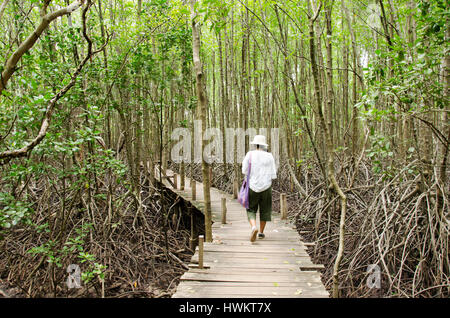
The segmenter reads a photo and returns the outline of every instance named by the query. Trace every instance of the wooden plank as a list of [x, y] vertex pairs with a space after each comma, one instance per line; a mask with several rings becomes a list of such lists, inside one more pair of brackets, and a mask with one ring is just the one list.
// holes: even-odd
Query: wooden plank
[[[246, 272], [231, 271], [226, 272], [220, 269], [214, 268], [201, 270], [199, 269], [192, 269], [182, 275], [181, 280], [196, 280], [200, 281], [205, 280], [217, 281], [250, 282], [276, 282], [279, 277], [287, 280], [279, 280], [285, 282], [308, 282], [309, 278], [313, 282], [321, 282], [321, 274], [317, 272], [287, 271], [277, 273], [259, 272], [256, 269], [251, 276]], [[291, 279], [295, 277], [295, 281]]]
[[[250, 234], [248, 232], [247, 235], [243, 234], [238, 236], [231, 233], [225, 235], [223, 234], [219, 234], [215, 233], [217, 234], [213, 234], [213, 239], [230, 241], [250, 242], [249, 239]], [[279, 242], [289, 242], [298, 243], [299, 241], [298, 237], [287, 237], [283, 240], [282, 241], [282, 236], [275, 237], [265, 236], [267, 237], [262, 240], [258, 239], [252, 244], [258, 244], [264, 242], [268, 242], [272, 243]]]
[[[231, 259], [236, 258], [236, 263], [240, 259], [244, 258], [245, 259], [263, 259], [286, 260], [290, 260], [304, 257], [302, 258], [310, 259], [309, 254], [300, 252], [282, 253], [262, 253], [261, 251], [249, 252], [242, 251], [238, 252], [216, 251], [209, 251], [205, 254], [205, 258], [216, 259]], [[193, 257], [196, 258], [195, 254]]]
[[[223, 224], [217, 224], [213, 227], [221, 231], [235, 231], [250, 232], [251, 228], [249, 224], [247, 223], [240, 223], [232, 222], [232, 220], [230, 220], [229, 224], [221, 225]], [[266, 234], [282, 233], [286, 236], [292, 235], [293, 236], [298, 236], [298, 234], [295, 230], [291, 229], [287, 229], [279, 227], [274, 228], [273, 224], [269, 225], [268, 225], [264, 232]]]
[[[320, 282], [320, 276], [313, 272], [304, 272], [288, 274], [280, 275], [282, 274], [270, 275], [265, 274], [257, 276], [258, 275], [249, 275], [228, 273], [224, 274], [204, 273], [192, 273], [189, 271], [184, 274], [180, 279], [182, 281], [203, 281], [236, 282], [270, 282], [274, 283], [285, 282], [311, 282]], [[301, 275], [306, 273], [309, 275]]]
[[189, 281], [181, 281], [178, 286], [184, 287], [182, 286], [199, 287], [203, 286], [206, 287], [253, 287], [257, 288], [268, 287], [295, 287], [300, 288], [306, 284], [308, 286], [319, 286], [323, 287], [323, 283], [319, 282], [279, 282], [275, 283], [271, 282], [217, 282], [213, 281], [209, 282]]
[[208, 274], [226, 274], [232, 272], [235, 274], [242, 274], [261, 275], [274, 274], [272, 273], [288, 274], [298, 272], [301, 270], [297, 267], [285, 268], [262, 268], [240, 267], [218, 267], [214, 266], [208, 270], [197, 269], [191, 268], [189, 272], [193, 273]]
[[212, 244], [224, 246], [227, 246], [231, 248], [236, 247], [248, 246], [255, 247], [262, 247], [273, 248], [284, 247], [289, 248], [294, 247], [294, 248], [299, 246], [303, 248], [303, 244], [299, 241], [284, 241], [274, 240], [270, 241], [262, 240], [256, 240], [255, 242], [251, 242], [248, 240], [225, 240], [221, 241], [220, 239], [214, 239], [212, 243], [207, 244]]
[[256, 297], [270, 297], [275, 296], [294, 297], [296, 298], [306, 293], [310, 296], [328, 296], [326, 291], [319, 284], [319, 287], [310, 287], [306, 286], [298, 287], [277, 287], [275, 286], [262, 288], [254, 287], [235, 287], [231, 286], [209, 287], [203, 287], [205, 286], [197, 287], [183, 286], [177, 290], [177, 293], [191, 295], [197, 295], [203, 297], [221, 297], [225, 295], [236, 295], [236, 294]]
[[[234, 233], [244, 236], [250, 236], [251, 230], [250, 226], [246, 225], [247, 226], [221, 227], [213, 227], [213, 228], [218, 235], [222, 234], [223, 235]], [[268, 229], [268, 230], [264, 231], [264, 233], [266, 237], [265, 239], [274, 238], [278, 238], [279, 240], [283, 240], [286, 238], [298, 238], [298, 235], [294, 232], [276, 230], [272, 230]]]
[[328, 296], [324, 295], [311, 295], [305, 294], [296, 296], [288, 297], [284, 295], [259, 296], [251, 295], [234, 294], [224, 295], [219, 295], [203, 293], [192, 294], [190, 293], [177, 293], [171, 297], [176, 298], [226, 298], [234, 298], [232, 299], [239, 298], [243, 298], [241, 299], [250, 298], [328, 298]]
[[[258, 257], [248, 258], [231, 259], [236, 264], [242, 264], [246, 266], [250, 264], [254, 265], [255, 264], [264, 264], [268, 266], [281, 265], [285, 264], [286, 265], [295, 265], [299, 267], [301, 266], [314, 265], [309, 258], [299, 259], [301, 258], [286, 258], [278, 259]], [[208, 264], [212, 267], [214, 264], [223, 263], [230, 263], [230, 258], [224, 258], [212, 257], [208, 256], [204, 258], [204, 262]], [[198, 257], [192, 257], [191, 262], [193, 264], [198, 264]]]
[[244, 257], [248, 256], [252, 257], [256, 255], [266, 258], [266, 257], [281, 258], [285, 255], [289, 257], [309, 257], [306, 251], [301, 249], [296, 249], [294, 250], [280, 247], [280, 250], [272, 249], [267, 249], [263, 246], [259, 246], [252, 249], [245, 247], [235, 247], [229, 248], [228, 245], [226, 249], [214, 249], [210, 247], [207, 249], [205, 249], [205, 253], [210, 253], [214, 256], [222, 254], [223, 257], [227, 257], [232, 256], [228, 254], [235, 255], [239, 257]]
[[[250, 269], [254, 271], [259, 270], [268, 270], [272, 269], [289, 270], [297, 272], [301, 269], [298, 264], [266, 264], [250, 263], [244, 264], [237, 266], [230, 263], [221, 263], [205, 262], [205, 266], [211, 267], [215, 269], [225, 268], [230, 271], [234, 271], [236, 269]], [[191, 262], [188, 266], [196, 269], [196, 264], [192, 263]]]
[[[297, 264], [272, 264], [250, 263], [243, 263], [245, 264], [239, 263], [240, 264], [225, 262], [218, 262], [214, 263], [214, 262], [209, 263], [208, 261], [204, 263], [205, 268], [210, 268], [219, 269], [223, 268], [229, 271], [233, 271], [236, 269], [240, 269], [253, 271], [253, 272], [258, 270], [265, 271], [277, 270], [284, 271], [290, 270], [293, 271], [299, 271], [301, 267]], [[197, 264], [191, 262], [188, 266], [191, 268], [198, 268]]]
[[[229, 268], [231, 272], [236, 268], [250, 268], [255, 270], [260, 269], [292, 269], [296, 271], [318, 271], [323, 268], [316, 268], [321, 265], [313, 264], [310, 260], [306, 260], [302, 261], [298, 260], [294, 262], [273, 262], [275, 261], [249, 260], [244, 262], [240, 262], [239, 264], [227, 262], [227, 260], [222, 261], [216, 260], [204, 260], [204, 264], [210, 268]], [[198, 263], [194, 261], [187, 265], [194, 267]]]
[[190, 290], [195, 291], [203, 291], [214, 294], [230, 294], [235, 293], [244, 294], [265, 295], [263, 294], [271, 295], [275, 290], [280, 294], [295, 295], [296, 291], [299, 294], [305, 291], [316, 293], [326, 293], [325, 289], [321, 283], [298, 283], [292, 286], [282, 286], [282, 283], [278, 283], [266, 284], [265, 288], [260, 288], [263, 286], [248, 286], [236, 285], [240, 283], [233, 283], [223, 286], [224, 283], [220, 283], [215, 285], [210, 285], [208, 281], [198, 285], [191, 285], [190, 282], [181, 282], [177, 288], [177, 292]]
[[[222, 253], [217, 253], [208, 253], [204, 255], [204, 260], [207, 261], [232, 260], [236, 262], [243, 262], [247, 260], [271, 263], [275, 262], [278, 263], [290, 263], [294, 264], [298, 261], [301, 261], [301, 257], [308, 260], [311, 259], [306, 255], [293, 256], [281, 254], [279, 255], [262, 255], [259, 253]], [[191, 259], [192, 262], [197, 261], [199, 256], [196, 253]]]
[[[313, 264], [310, 259], [297, 260], [293, 263], [291, 262], [271, 262], [252, 259], [247, 260], [240, 260], [239, 263], [228, 260], [219, 261], [221, 260], [204, 261], [205, 266], [216, 268], [227, 268], [231, 271], [237, 268], [249, 268], [254, 270], [259, 269], [288, 269], [309, 271], [312, 270], [319, 270], [323, 269], [323, 265], [319, 264], [320, 265]], [[195, 262], [191, 262], [188, 266], [197, 267]]]
[[[213, 238], [217, 237], [219, 239], [230, 240], [249, 241], [250, 233], [251, 235], [250, 231], [237, 232], [230, 232], [232, 231], [224, 233], [223, 232], [214, 234]], [[258, 240], [254, 242], [263, 242], [270, 241], [268, 242], [277, 241], [284, 241], [299, 242], [299, 241], [298, 237], [292, 236], [284, 236], [281, 234], [276, 234], [272, 235], [265, 232], [266, 236], [263, 240], [260, 239], [256, 239]]]
[[250, 245], [232, 246], [216, 244], [217, 245], [208, 244], [204, 246], [204, 252], [213, 252], [246, 253], [260, 253], [269, 255], [270, 254], [286, 254], [290, 255], [292, 254], [300, 256], [303, 255], [308, 256], [308, 255], [304, 247], [300, 246], [287, 245], [287, 246], [268, 247], [263, 244], [259, 245]]

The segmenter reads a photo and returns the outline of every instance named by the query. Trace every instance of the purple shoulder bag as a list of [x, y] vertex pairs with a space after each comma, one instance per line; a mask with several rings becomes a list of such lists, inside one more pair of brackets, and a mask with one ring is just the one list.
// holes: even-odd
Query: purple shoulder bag
[[238, 194], [238, 201], [244, 208], [248, 209], [249, 207], [249, 181], [251, 169], [251, 155], [250, 153], [249, 163], [249, 167], [247, 175], [247, 178], [245, 179], [244, 180], [239, 193]]

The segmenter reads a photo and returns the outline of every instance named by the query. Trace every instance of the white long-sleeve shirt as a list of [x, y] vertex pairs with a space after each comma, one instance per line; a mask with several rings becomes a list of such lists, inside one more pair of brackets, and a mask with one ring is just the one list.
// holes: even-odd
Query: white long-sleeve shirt
[[273, 179], [276, 179], [276, 175], [277, 171], [274, 158], [272, 154], [268, 152], [259, 150], [254, 150], [248, 152], [245, 157], [242, 164], [242, 172], [246, 177], [248, 172], [249, 164], [249, 160], [251, 160], [251, 168], [249, 185], [251, 190], [258, 193], [268, 189], [271, 185]]

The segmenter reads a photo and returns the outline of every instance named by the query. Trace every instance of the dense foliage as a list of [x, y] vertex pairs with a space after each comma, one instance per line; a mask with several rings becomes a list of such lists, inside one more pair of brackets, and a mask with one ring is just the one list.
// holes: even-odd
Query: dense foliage
[[[339, 296], [445, 297], [449, 295], [449, 204], [448, 157], [450, 141], [449, 113], [449, 0], [371, 0], [351, 1], [319, 0], [299, 1], [205, 0], [196, 2], [194, 19], [201, 28], [201, 52], [207, 97], [207, 122], [209, 127], [280, 128], [280, 171], [276, 191], [291, 191], [290, 216], [316, 245], [312, 254], [316, 261], [325, 263], [324, 284], [331, 290], [339, 285]], [[155, 179], [155, 164], [170, 162], [171, 132], [178, 127], [192, 127], [200, 112], [195, 87], [190, 3], [182, 0], [88, 0], [71, 2], [64, 0], [4, 0], [0, 2], [0, 42], [2, 83], [0, 90], [0, 281], [27, 296], [93, 295], [100, 296], [169, 296], [183, 267], [178, 261], [189, 253], [187, 232], [180, 227], [181, 213], [174, 212], [170, 196], [162, 191]], [[214, 163], [213, 185], [231, 192], [241, 178], [238, 157], [236, 164]], [[79, 293], [64, 286], [68, 264], [82, 264], [82, 278], [87, 287]], [[381, 290], [369, 290], [365, 283], [369, 263], [381, 266], [383, 283]], [[187, 164], [186, 172], [200, 179], [197, 165]], [[163, 279], [165, 263], [173, 266], [172, 276]], [[185, 163], [172, 167], [185, 173]]]

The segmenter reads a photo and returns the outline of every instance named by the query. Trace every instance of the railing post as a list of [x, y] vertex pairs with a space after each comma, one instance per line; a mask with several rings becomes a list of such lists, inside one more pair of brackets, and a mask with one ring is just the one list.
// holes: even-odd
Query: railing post
[[226, 224], [226, 216], [227, 210], [226, 203], [226, 199], [227, 198], [223, 197], [221, 199], [221, 203], [222, 219], [222, 224]]
[[204, 236], [202, 235], [200, 236], [199, 237], [199, 250], [198, 263], [198, 267], [199, 269], [203, 269], [203, 261], [204, 245], [203, 247], [204, 241]]
[[283, 193], [281, 194], [280, 195], [280, 208], [281, 218], [282, 220], [287, 219], [287, 204], [286, 195], [287, 194]]
[[280, 215], [282, 214], [283, 206], [283, 194], [280, 194], [280, 198], [279, 203], [280, 206], [279, 211]]
[[196, 199], [196, 181], [193, 179], [191, 179], [191, 183], [192, 195], [192, 200], [195, 201]]
[[184, 162], [181, 163], [180, 172], [180, 190], [184, 191], [185, 189], [185, 167]]

